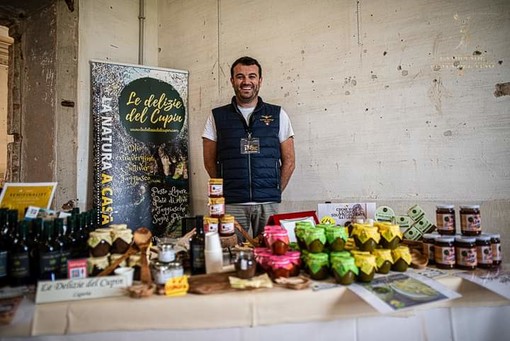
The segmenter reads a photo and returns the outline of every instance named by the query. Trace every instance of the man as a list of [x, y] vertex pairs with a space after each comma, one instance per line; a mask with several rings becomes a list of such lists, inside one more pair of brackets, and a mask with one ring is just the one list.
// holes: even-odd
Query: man
[[281, 201], [281, 194], [288, 184], [295, 167], [294, 134], [288, 115], [281, 107], [265, 103], [258, 95], [262, 80], [262, 70], [258, 61], [250, 57], [241, 57], [232, 64], [230, 80], [235, 94], [230, 104], [214, 109], [208, 118], [202, 135], [204, 164], [210, 178], [223, 178], [223, 186], [226, 205], [226, 213], [232, 214], [244, 229], [251, 232], [253, 237], [259, 236], [269, 217], [278, 212], [278, 205]]

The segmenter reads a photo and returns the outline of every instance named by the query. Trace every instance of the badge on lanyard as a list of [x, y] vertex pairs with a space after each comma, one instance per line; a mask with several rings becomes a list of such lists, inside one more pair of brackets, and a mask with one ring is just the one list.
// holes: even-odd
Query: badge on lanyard
[[256, 154], [260, 153], [260, 142], [259, 138], [252, 138], [250, 133], [249, 135], [248, 133], [248, 138], [242, 138], [240, 141], [240, 146], [241, 154]]

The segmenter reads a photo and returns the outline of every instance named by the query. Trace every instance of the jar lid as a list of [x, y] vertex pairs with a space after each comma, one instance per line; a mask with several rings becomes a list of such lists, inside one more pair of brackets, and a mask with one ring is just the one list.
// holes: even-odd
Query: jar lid
[[439, 234], [435, 233], [425, 233], [424, 235], [423, 233], [423, 238], [428, 239], [435, 239], [440, 236]]
[[455, 238], [454, 236], [440, 236], [442, 237], [437, 237], [436, 240], [438, 242], [454, 242]]
[[492, 238], [496, 238], [498, 239], [502, 236], [498, 233], [489, 233], [488, 235], [492, 236], [490, 237]]
[[475, 237], [461, 236], [455, 236], [455, 240], [459, 242], [475, 243], [476, 239]]
[[478, 240], [483, 241], [490, 241], [491, 237], [490, 235], [479, 235], [481, 236], [477, 236], [476, 238], [477, 242]]
[[438, 204], [440, 205], [436, 205], [436, 208], [453, 209], [456, 206], [449, 204]]
[[480, 205], [461, 205], [460, 208], [463, 209], [479, 209], [480, 207]]

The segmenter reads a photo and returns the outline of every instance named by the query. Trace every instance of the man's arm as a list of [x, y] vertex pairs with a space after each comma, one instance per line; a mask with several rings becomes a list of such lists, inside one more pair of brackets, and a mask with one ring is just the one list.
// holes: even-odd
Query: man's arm
[[217, 174], [217, 164], [216, 160], [217, 152], [217, 142], [206, 138], [202, 138], [203, 142], [203, 159], [205, 168], [210, 178], [216, 178]]
[[281, 191], [283, 192], [287, 185], [295, 168], [295, 161], [294, 140], [292, 136], [280, 144], [282, 165], [281, 166]]

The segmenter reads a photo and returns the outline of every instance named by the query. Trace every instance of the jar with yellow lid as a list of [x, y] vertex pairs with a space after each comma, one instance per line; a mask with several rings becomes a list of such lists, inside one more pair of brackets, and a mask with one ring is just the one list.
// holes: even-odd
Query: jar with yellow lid
[[346, 229], [342, 226], [330, 225], [324, 225], [325, 232], [327, 245], [330, 251], [335, 252], [343, 251], [348, 238], [348, 233]]
[[222, 216], [221, 217], [219, 221], [219, 232], [220, 236], [230, 236], [234, 234], [235, 232], [235, 219], [233, 215], [226, 214]]
[[363, 224], [357, 224], [355, 223], [353, 228], [352, 235], [354, 239], [356, 245], [361, 251], [365, 251], [372, 252], [376, 247], [379, 242], [381, 237], [378, 231], [377, 227]]
[[343, 285], [349, 285], [353, 283], [359, 274], [359, 270], [355, 263], [355, 259], [349, 253], [339, 252], [340, 255], [333, 257], [331, 252], [331, 270], [336, 282]]
[[88, 275], [92, 277], [97, 275], [109, 266], [109, 255], [106, 255], [102, 257], [91, 257], [87, 258], [87, 271]]
[[311, 253], [321, 253], [324, 249], [326, 242], [325, 230], [321, 228], [314, 228], [306, 231], [305, 240], [307, 246], [307, 250]]
[[[123, 257], [123, 254], [112, 253], [109, 257], [109, 263], [111, 264], [113, 263], [120, 258]], [[126, 267], [127, 265], [127, 260], [123, 260], [118, 266], [119, 267]]]
[[411, 264], [412, 258], [409, 248], [406, 246], [400, 246], [395, 249], [391, 251], [393, 259], [393, 264], [391, 268], [393, 271], [404, 272], [407, 270], [409, 265]]
[[370, 253], [360, 252], [353, 253], [355, 261], [355, 265], [359, 268], [359, 274], [357, 278], [360, 282], [364, 282], [367, 283], [372, 281], [374, 277], [375, 273], [377, 269], [376, 257]]
[[208, 198], [209, 216], [215, 217], [217, 218], [225, 214], [225, 198], [223, 197], [216, 197], [218, 198], [213, 197], [215, 198]]
[[140, 280], [141, 262], [141, 254], [138, 253], [138, 254], [131, 255], [128, 259], [128, 266], [132, 268], [133, 268], [134, 272], [133, 276], [133, 280], [138, 281]]
[[110, 249], [112, 244], [112, 239], [110, 229], [105, 230], [97, 230], [90, 232], [89, 237], [87, 242], [89, 249], [91, 257], [103, 257], [110, 253]]
[[214, 232], [218, 232], [219, 226], [219, 219], [215, 217], [208, 216], [204, 216], [203, 220], [204, 226], [204, 233]]
[[372, 252], [375, 257], [376, 257], [377, 271], [379, 273], [383, 274], [387, 274], [390, 270], [393, 263], [393, 259], [392, 254], [390, 249], [376, 249]]
[[210, 178], [208, 182], [208, 197], [222, 197], [223, 195], [223, 179], [221, 178]]
[[307, 271], [311, 278], [315, 280], [323, 280], [329, 277], [329, 261], [327, 253], [309, 253], [307, 257]]
[[400, 226], [396, 224], [386, 223], [381, 223], [377, 225], [378, 231], [381, 236], [380, 243], [382, 248], [391, 250], [396, 248], [400, 242], [403, 238], [402, 233], [400, 230]]

